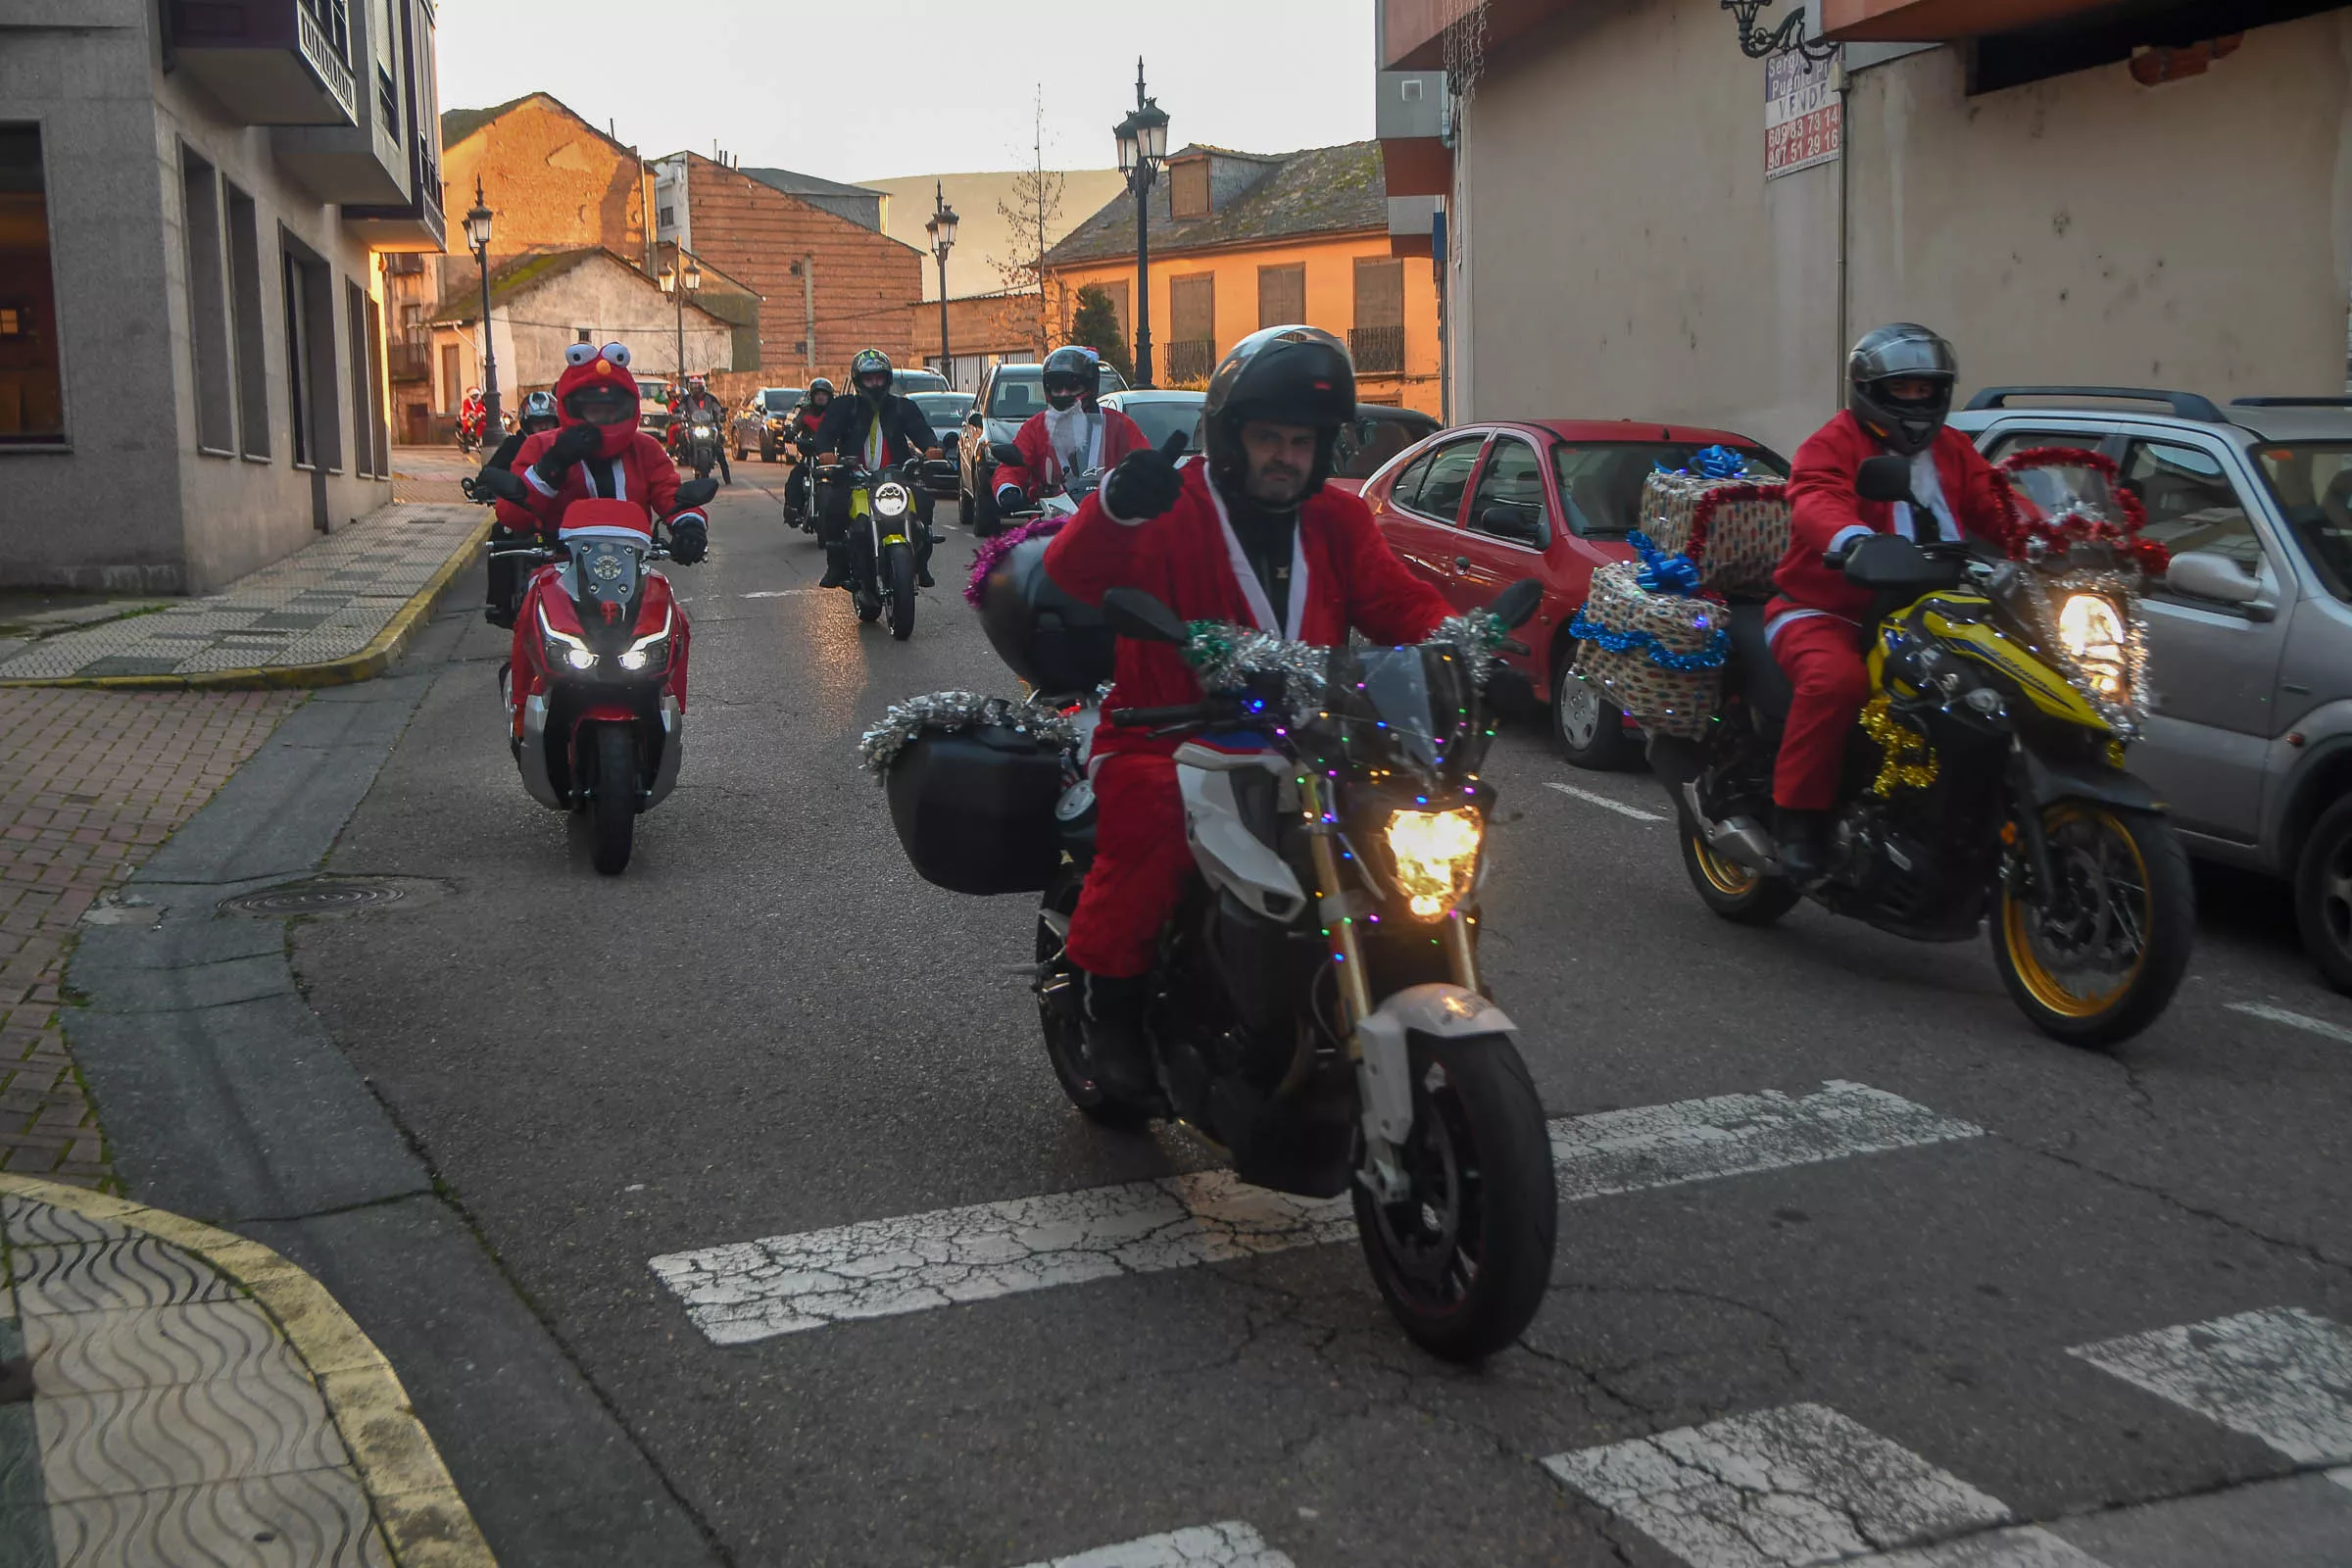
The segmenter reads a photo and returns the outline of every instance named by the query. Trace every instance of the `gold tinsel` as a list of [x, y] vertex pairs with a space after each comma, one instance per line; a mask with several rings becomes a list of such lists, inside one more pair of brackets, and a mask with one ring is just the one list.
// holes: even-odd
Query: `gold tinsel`
[[1929, 787], [1937, 777], [1937, 764], [1927, 739], [1896, 720], [1891, 714], [1889, 698], [1882, 692], [1867, 705], [1859, 717], [1862, 728], [1882, 748], [1883, 763], [1872, 785], [1872, 793], [1885, 798], [1899, 789], [1919, 789]]

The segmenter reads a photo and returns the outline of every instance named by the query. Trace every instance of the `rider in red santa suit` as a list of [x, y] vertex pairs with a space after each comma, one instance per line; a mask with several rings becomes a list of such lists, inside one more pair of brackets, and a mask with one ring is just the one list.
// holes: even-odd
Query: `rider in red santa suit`
[[[1184, 618], [1229, 621], [1322, 647], [1344, 644], [1351, 627], [1384, 644], [1422, 641], [1451, 610], [1391, 553], [1360, 499], [1325, 486], [1339, 430], [1355, 415], [1354, 379], [1348, 352], [1332, 334], [1305, 325], [1263, 328], [1235, 346], [1211, 378], [1202, 413], [1206, 460], [1181, 468], [1148, 446], [1126, 456], [1052, 543], [1043, 564], [1056, 586], [1090, 604], [1117, 585], [1141, 588]], [[1087, 1050], [1099, 1082], [1119, 1099], [1146, 1100], [1154, 1092], [1142, 1024], [1159, 931], [1182, 897], [1193, 870], [1171, 753], [1178, 741], [1104, 723], [1093, 737], [1099, 849], [1070, 926], [1068, 956], [1084, 973]], [[1102, 707], [1154, 707], [1200, 702], [1202, 691], [1178, 649], [1122, 638], [1115, 649], [1115, 686]]]
[[1100, 358], [1093, 349], [1067, 345], [1052, 352], [1044, 362], [1042, 381], [1049, 408], [1027, 418], [1016, 434], [1014, 444], [1021, 452], [1021, 463], [999, 467], [995, 476], [995, 495], [1000, 509], [1013, 510], [1047, 493], [1060, 490], [1072, 474], [1115, 467], [1125, 457], [1150, 445], [1139, 427], [1125, 413], [1100, 406]]
[[[1825, 829], [1837, 797], [1845, 744], [1869, 692], [1863, 652], [1871, 595], [1823, 559], [1873, 533], [1895, 533], [1914, 540], [1974, 538], [1995, 545], [2006, 535], [2010, 514], [2006, 486], [1966, 436], [1945, 427], [1958, 367], [1949, 343], [1922, 325], [1892, 322], [1862, 336], [1848, 356], [1849, 405], [1797, 451], [1788, 488], [1792, 504], [1792, 540], [1777, 572], [1766, 631], [1774, 656], [1795, 688], [1775, 768], [1776, 836], [1783, 867], [1799, 886], [1818, 882], [1826, 870]], [[1932, 515], [1921, 517], [1910, 504], [1862, 501], [1855, 492], [1861, 463], [1886, 453], [1909, 460], [1911, 492]]]
[[687, 564], [701, 560], [708, 549], [708, 519], [699, 509], [677, 510], [678, 474], [660, 441], [639, 429], [639, 400], [625, 346], [615, 343], [597, 351], [582, 343], [566, 349], [567, 367], [555, 388], [560, 427], [529, 437], [512, 464], [528, 487], [527, 506], [550, 533], [559, 528], [565, 509], [572, 501], [596, 497], [634, 501], [644, 505], [652, 518], [668, 522], [673, 558]]

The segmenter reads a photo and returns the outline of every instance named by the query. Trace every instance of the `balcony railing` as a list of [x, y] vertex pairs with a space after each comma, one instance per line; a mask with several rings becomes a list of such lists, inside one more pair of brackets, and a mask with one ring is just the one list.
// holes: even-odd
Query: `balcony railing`
[[390, 380], [395, 383], [430, 380], [431, 374], [431, 347], [428, 341], [395, 338], [389, 346], [388, 370]]
[[244, 124], [354, 126], [360, 122], [358, 88], [351, 66], [347, 7], [338, 0], [170, 0], [172, 48], [180, 64]]
[[1348, 336], [1349, 351], [1358, 375], [1401, 375], [1404, 371], [1404, 326], [1400, 325], [1357, 327], [1350, 329]]
[[1166, 347], [1165, 379], [1176, 384], [1207, 380], [1217, 363], [1214, 339], [1201, 338], [1172, 341]]

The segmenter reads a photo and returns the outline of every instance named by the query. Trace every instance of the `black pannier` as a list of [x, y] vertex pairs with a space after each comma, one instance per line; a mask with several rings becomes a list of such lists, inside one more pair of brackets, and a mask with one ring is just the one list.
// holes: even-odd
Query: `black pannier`
[[1031, 538], [1008, 551], [985, 579], [979, 608], [984, 630], [996, 652], [1013, 671], [1039, 691], [1056, 695], [1088, 694], [1111, 676], [1114, 637], [1099, 609], [1082, 604], [1052, 583], [1042, 564], [1051, 538]]
[[986, 726], [958, 731], [918, 735], [902, 749], [889, 767], [887, 790], [893, 823], [908, 860], [925, 880], [952, 892], [982, 896], [1044, 891], [1059, 863], [1061, 838], [1054, 812], [1063, 782], [1059, 749], [1004, 726]]

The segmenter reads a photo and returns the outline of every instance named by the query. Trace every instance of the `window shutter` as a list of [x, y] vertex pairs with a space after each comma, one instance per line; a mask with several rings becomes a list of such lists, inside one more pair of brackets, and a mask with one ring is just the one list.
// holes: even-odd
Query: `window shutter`
[[1260, 328], [1302, 322], [1305, 318], [1304, 265], [1278, 266], [1258, 269], [1258, 324]]

